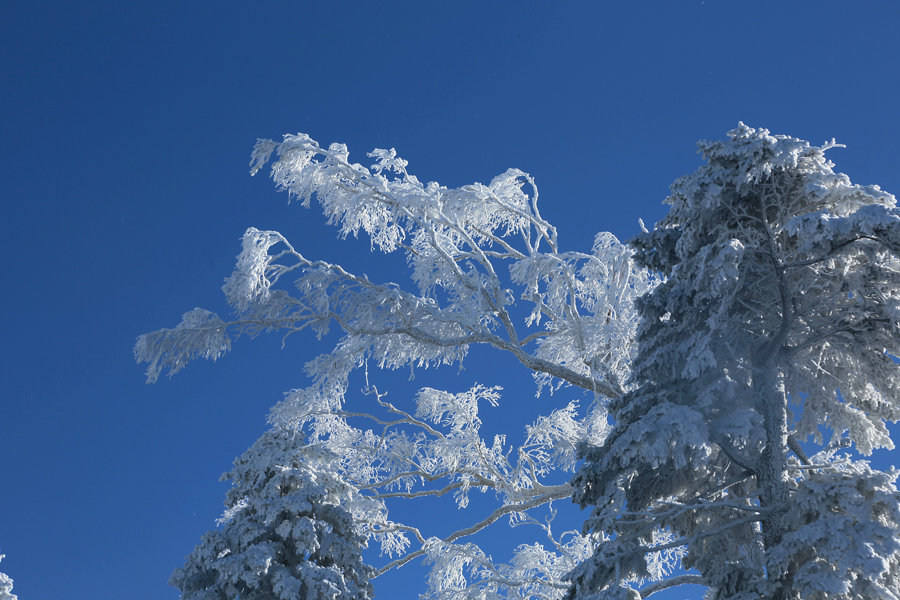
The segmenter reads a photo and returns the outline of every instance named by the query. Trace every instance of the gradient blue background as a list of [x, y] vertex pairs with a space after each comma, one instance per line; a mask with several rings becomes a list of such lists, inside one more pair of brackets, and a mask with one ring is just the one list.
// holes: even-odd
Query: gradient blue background
[[[2, 256], [0, 351], [0, 552], [8, 555], [2, 564], [22, 600], [177, 598], [165, 580], [220, 513], [225, 486], [216, 479], [264, 429], [266, 411], [288, 388], [305, 385], [300, 366], [318, 351], [312, 337], [293, 337], [282, 352], [279, 339], [242, 340], [219, 364], [196, 363], [175, 378], [147, 387], [130, 351], [136, 334], [177, 323], [181, 313], [197, 305], [224, 312], [220, 283], [229, 274], [246, 226], [279, 229], [309, 256], [337, 261], [377, 278], [396, 278], [397, 258], [380, 264], [368, 256], [366, 241], [338, 242], [316, 213], [293, 206], [264, 178], [247, 176], [248, 155], [256, 138], [303, 130], [322, 142], [345, 141], [358, 161], [372, 147], [396, 147], [419, 178], [452, 186], [487, 180], [509, 167], [520, 167], [537, 177], [544, 216], [557, 225], [564, 249], [587, 249], [596, 231], [609, 230], [624, 239], [636, 233], [639, 216], [651, 225], [665, 213], [661, 203], [672, 180], [697, 168], [696, 139], [721, 137], [739, 121], [818, 142], [835, 137], [849, 148], [830, 155], [853, 180], [900, 192], [900, 118], [897, 111], [900, 68], [900, 9], [895, 2], [703, 2], [213, 2], [11, 1], [0, 3], [0, 252]], [[423, 565], [415, 563], [375, 586], [380, 598], [415, 598], [421, 587]], [[900, 452], [880, 452], [876, 464], [896, 464]], [[490, 375], [497, 365], [474, 364], [474, 374]], [[515, 394], [533, 396], [526, 377]], [[666, 596], [699, 598], [696, 589]]]

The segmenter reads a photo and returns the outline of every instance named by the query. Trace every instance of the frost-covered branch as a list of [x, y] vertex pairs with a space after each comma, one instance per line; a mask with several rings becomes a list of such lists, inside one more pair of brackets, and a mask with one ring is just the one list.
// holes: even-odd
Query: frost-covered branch
[[[556, 231], [537, 212], [537, 189], [531, 176], [512, 169], [490, 182], [450, 190], [435, 183], [424, 185], [406, 171], [406, 163], [392, 150], [377, 150], [370, 154], [376, 162], [371, 168], [349, 163], [347, 149], [337, 143], [325, 149], [303, 134], [285, 137], [283, 142], [260, 141], [254, 151], [252, 172], [256, 172], [275, 154], [272, 173], [277, 185], [307, 205], [317, 197], [329, 222], [338, 226], [341, 235], [369, 234], [373, 247], [388, 253], [405, 248], [418, 292], [404, 291], [394, 284], [379, 285], [329, 263], [305, 259], [281, 234], [250, 228], [236, 270], [223, 289], [241, 318], [226, 322], [211, 313], [190, 313], [179, 327], [141, 336], [135, 350], [139, 360], [148, 362], [148, 380], [153, 381], [164, 371], [175, 373], [192, 357], [217, 358], [229, 349], [232, 337], [267, 330], [296, 331], [310, 326], [321, 335], [332, 321], [345, 331], [344, 357], [331, 359], [357, 365], [369, 357], [385, 368], [461, 362], [470, 343], [486, 344], [511, 353], [545, 385], [571, 384], [609, 398], [622, 396], [636, 322], [632, 300], [652, 287], [654, 279], [630, 261], [630, 251], [609, 234], [599, 235], [592, 254], [558, 251]], [[511, 309], [516, 296], [533, 307], [522, 331], [515, 323]], [[276, 285], [293, 271], [301, 275], [294, 283], [298, 296]], [[406, 349], [399, 357], [385, 352], [399, 343]], [[527, 331], [541, 324], [545, 316], [543, 330]], [[537, 341], [534, 353], [524, 348]]]
[[[537, 522], [527, 513], [571, 496], [571, 485], [547, 483], [546, 479], [561, 470], [574, 468], [575, 447], [581, 440], [599, 441], [606, 432], [598, 408], [579, 418], [574, 403], [540, 418], [527, 428], [524, 442], [517, 448], [506, 448], [499, 437], [490, 445], [480, 438], [479, 402], [497, 405], [500, 389], [477, 386], [458, 395], [425, 387], [417, 397], [415, 411], [407, 411], [384, 399], [385, 395], [367, 381], [363, 396], [374, 398], [374, 404], [396, 419], [368, 412], [325, 408], [322, 399], [310, 390], [296, 391], [273, 411], [273, 422], [285, 424], [280, 415], [292, 415], [291, 426], [306, 430], [312, 443], [320, 445], [331, 456], [341, 456], [338, 474], [357, 489], [356, 499], [347, 506], [359, 524], [359, 533], [381, 543], [383, 553], [399, 556], [378, 568], [378, 575], [431, 553], [425, 530], [435, 523], [400, 523], [390, 520], [387, 499], [403, 502], [426, 496], [440, 496], [453, 492], [459, 507], [468, 505], [468, 494], [475, 489], [494, 492], [500, 501], [496, 509], [467, 526], [442, 536], [443, 543], [453, 545], [463, 538], [474, 536], [505, 516]], [[379, 423], [380, 432], [361, 429], [352, 424], [357, 421]], [[421, 547], [409, 549], [404, 533], [413, 533]], [[565, 585], [561, 579], [546, 583], [560, 594]], [[559, 545], [556, 552], [568, 552], [565, 545]], [[559, 578], [575, 564], [557, 574]]]
[[664, 580], [658, 581], [639, 590], [640, 598], [647, 598], [656, 593], [664, 590], [683, 585], [705, 585], [706, 583], [702, 576], [690, 574], [684, 574]]
[[[560, 499], [567, 498], [571, 495], [571, 489], [565, 489], [555, 493], [546, 494], [515, 504], [507, 504], [498, 508], [482, 520], [468, 527], [458, 530], [443, 538], [442, 543], [451, 544], [462, 538], [473, 535], [499, 520], [503, 516], [515, 513], [522, 513], [532, 509]], [[423, 548], [413, 552], [386, 565], [377, 571], [376, 576], [384, 573], [394, 568], [398, 568], [427, 553], [429, 549]]]
[[[291, 392], [271, 413], [274, 428], [300, 431], [329, 455], [341, 457], [336, 473], [355, 490], [342, 505], [353, 515], [358, 534], [378, 543], [396, 566], [423, 554], [428, 538], [442, 537], [447, 545], [477, 533], [506, 515], [518, 519], [572, 492], [557, 474], [573, 470], [577, 445], [600, 442], [607, 428], [602, 401], [584, 415], [577, 415], [575, 402], [536, 418], [520, 447], [509, 447], [502, 435], [490, 443], [480, 438], [477, 401], [497, 402], [497, 389], [477, 386], [459, 395], [425, 388], [418, 397], [416, 412], [388, 402], [374, 387], [365, 391], [375, 408], [346, 407], [349, 377], [358, 370], [432, 367], [462, 363], [473, 343], [513, 355], [541, 388], [573, 387], [589, 399], [620, 398], [627, 388], [637, 323], [634, 300], [657, 284], [656, 277], [631, 261], [631, 250], [610, 234], [599, 234], [590, 252], [560, 251], [556, 229], [539, 214], [537, 185], [529, 174], [510, 169], [486, 185], [478, 183], [454, 189], [419, 182], [393, 150], [374, 150], [370, 168], [351, 162], [346, 148], [338, 143], [324, 148], [306, 135], [287, 135], [281, 143], [260, 139], [251, 159], [251, 174], [270, 163], [275, 184], [308, 207], [316, 199], [341, 236], [367, 234], [373, 251], [405, 253], [414, 287], [375, 282], [342, 266], [308, 258], [278, 232], [247, 229], [234, 272], [222, 288], [235, 314], [230, 320], [201, 309], [188, 312], [178, 326], [140, 336], [134, 350], [139, 361], [148, 363], [147, 381], [178, 371], [194, 358], [219, 359], [237, 337], [275, 331], [286, 337], [309, 329], [321, 338], [335, 325], [341, 334], [334, 347], [305, 365], [313, 385]], [[494, 493], [498, 501], [493, 513], [453, 533], [434, 537], [424, 526], [391, 521], [387, 504], [449, 494], [464, 508], [471, 490]], [[556, 566], [548, 586], [558, 598], [566, 569]], [[523, 578], [514, 571], [495, 571], [492, 586]], [[410, 551], [409, 533], [423, 546]], [[556, 562], [549, 551], [539, 560]], [[358, 426], [376, 424], [377, 432]]]

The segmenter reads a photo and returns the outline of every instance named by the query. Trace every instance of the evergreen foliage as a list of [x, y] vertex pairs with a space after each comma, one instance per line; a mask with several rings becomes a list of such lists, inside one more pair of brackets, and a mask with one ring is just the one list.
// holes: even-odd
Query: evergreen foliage
[[[852, 185], [823, 155], [834, 143], [820, 146], [740, 125], [724, 142], [703, 142], [699, 147], [708, 164], [672, 185], [669, 215], [633, 242], [639, 263], [664, 275], [667, 280], [637, 302], [642, 317], [632, 381], [637, 388], [609, 404], [615, 427], [603, 444], [584, 451], [585, 464], [575, 479], [576, 501], [595, 507], [585, 527], [615, 535], [577, 570], [571, 597], [614, 598], [620, 582], [648, 577], [645, 558], [659, 531], [670, 532], [683, 552], [683, 567], [698, 571], [711, 599], [820, 598], [895, 598], [900, 585], [896, 474], [880, 473], [833, 451], [851, 445], [863, 454], [892, 445], [884, 422], [900, 418], [898, 310], [900, 306], [900, 215], [894, 197], [876, 187]], [[789, 440], [799, 438], [823, 445], [823, 428], [831, 433], [825, 449], [808, 464], [789, 457]]]
[[333, 467], [337, 459], [322, 452], [320, 448], [303, 444], [302, 434], [292, 430], [274, 429], [266, 433], [244, 454], [235, 460], [233, 469], [222, 477], [233, 482], [226, 499], [226, 510], [219, 527], [205, 534], [201, 542], [187, 558], [185, 565], [173, 574], [170, 583], [179, 589], [186, 600], [298, 600], [364, 600], [372, 597], [371, 577], [373, 569], [362, 562], [361, 552], [366, 540], [355, 531], [352, 516], [342, 505], [354, 491], [335, 476]]

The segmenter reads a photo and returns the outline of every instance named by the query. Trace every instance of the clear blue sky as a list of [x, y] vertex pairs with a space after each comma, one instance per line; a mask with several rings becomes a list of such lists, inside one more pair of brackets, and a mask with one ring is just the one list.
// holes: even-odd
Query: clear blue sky
[[[128, 2], [118, 1], [54, 2], [8, 0], [0, 4], [0, 177], [2, 268], [0, 371], [0, 553], [22, 599], [175, 599], [165, 580], [221, 512], [224, 487], [216, 478], [264, 430], [266, 411], [288, 388], [305, 385], [299, 367], [317, 351], [313, 338], [293, 338], [282, 352], [276, 339], [242, 340], [231, 355], [214, 365], [197, 363], [175, 378], [148, 388], [130, 352], [136, 334], [176, 323], [182, 312], [197, 305], [223, 311], [220, 291], [246, 226], [280, 229], [307, 255], [344, 263], [375, 276], [365, 243], [339, 243], [317, 215], [288, 204], [267, 179], [246, 174], [254, 139], [303, 130], [322, 142], [345, 141], [359, 161], [373, 147], [396, 147], [418, 177], [452, 186], [489, 179], [509, 167], [520, 167], [537, 177], [544, 215], [557, 225], [565, 249], [585, 249], [600, 229], [628, 238], [637, 232], [637, 218], [654, 223], [671, 180], [696, 168], [695, 140], [721, 137], [739, 121], [818, 142], [834, 137], [849, 147], [830, 156], [853, 180], [900, 193], [900, 34], [900, 6], [895, 2], [523, 2]], [[380, 588], [382, 598], [416, 598], [420, 565]], [[899, 453], [877, 454], [877, 465], [896, 464]]]

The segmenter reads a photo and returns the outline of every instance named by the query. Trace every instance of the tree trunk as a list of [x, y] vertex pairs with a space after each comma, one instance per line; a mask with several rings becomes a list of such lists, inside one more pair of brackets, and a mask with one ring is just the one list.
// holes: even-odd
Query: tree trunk
[[[767, 551], [780, 543], [784, 534], [784, 518], [789, 498], [789, 490], [787, 472], [787, 402], [782, 379], [775, 368], [775, 359], [771, 356], [755, 371], [753, 386], [760, 404], [766, 436], [766, 444], [761, 456], [757, 470], [760, 505], [772, 511], [765, 514], [762, 523], [762, 534], [764, 547]], [[779, 591], [772, 600], [777, 600], [783, 597], [783, 591]]]

